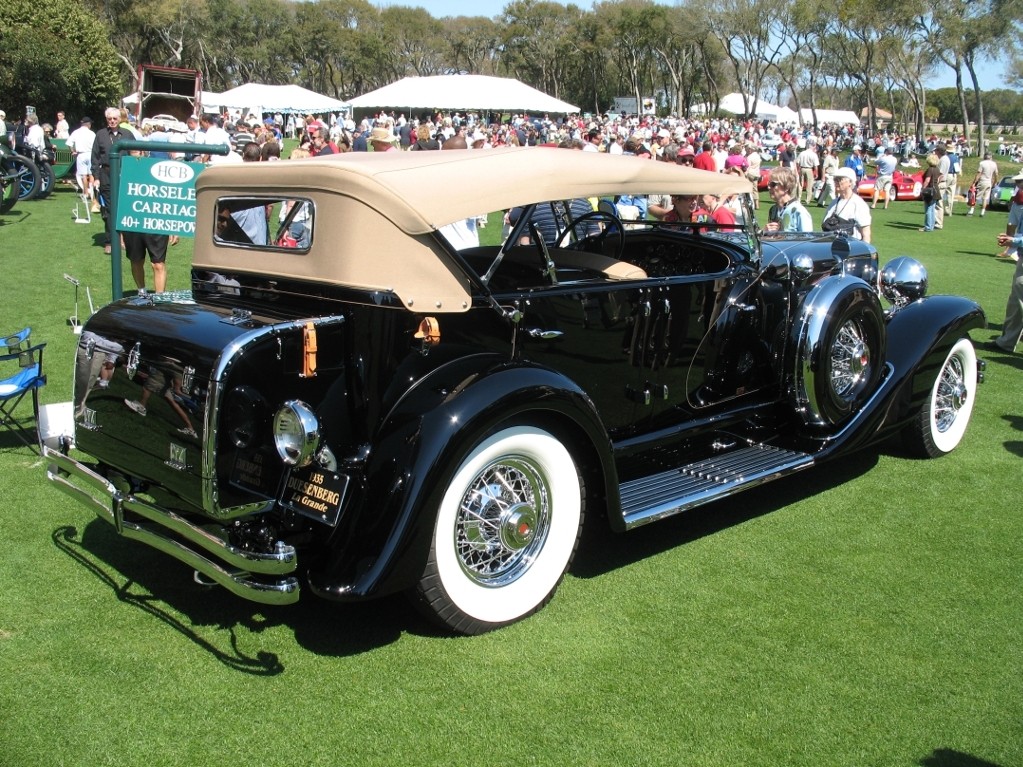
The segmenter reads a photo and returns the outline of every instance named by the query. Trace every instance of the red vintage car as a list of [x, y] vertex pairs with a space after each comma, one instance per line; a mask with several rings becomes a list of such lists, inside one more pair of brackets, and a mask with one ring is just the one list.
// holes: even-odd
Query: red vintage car
[[[919, 171], [913, 174], [909, 174], [897, 169], [893, 175], [892, 187], [896, 190], [895, 200], [899, 201], [914, 200], [919, 200], [921, 195], [923, 172]], [[857, 193], [862, 197], [872, 200], [876, 181], [876, 175], [864, 176], [857, 188]], [[882, 194], [878, 200], [884, 200], [886, 194]]]

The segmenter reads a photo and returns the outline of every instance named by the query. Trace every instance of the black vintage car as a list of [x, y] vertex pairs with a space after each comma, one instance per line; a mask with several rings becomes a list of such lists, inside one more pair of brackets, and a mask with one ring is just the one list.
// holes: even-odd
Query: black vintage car
[[[48, 450], [48, 477], [121, 531], [190, 565], [199, 580], [266, 604], [294, 602], [301, 588], [328, 599], [353, 601], [406, 591], [423, 611], [455, 632], [477, 633], [519, 620], [547, 604], [574, 556], [584, 522], [625, 531], [735, 494], [900, 434], [915, 453], [934, 457], [955, 449], [967, 427], [981, 370], [967, 333], [985, 325], [981, 307], [961, 297], [926, 296], [927, 274], [919, 262], [899, 257], [881, 269], [873, 246], [832, 234], [769, 236], [747, 226], [642, 220], [637, 195], [745, 196], [753, 190], [746, 180], [632, 158], [542, 148], [345, 155], [257, 165], [224, 165], [206, 170], [197, 183], [197, 234], [191, 294], [137, 296], [108, 305], [88, 321], [76, 357], [74, 450]], [[472, 233], [477, 215], [508, 210], [515, 223], [501, 246], [479, 246]]]

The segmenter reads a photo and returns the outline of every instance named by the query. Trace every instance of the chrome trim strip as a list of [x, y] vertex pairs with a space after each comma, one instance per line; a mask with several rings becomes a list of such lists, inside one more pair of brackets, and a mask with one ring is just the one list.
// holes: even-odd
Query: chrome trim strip
[[219, 420], [219, 412], [224, 391], [224, 382], [237, 358], [248, 348], [269, 336], [277, 336], [305, 327], [310, 321], [319, 328], [344, 323], [345, 317], [338, 315], [311, 319], [305, 318], [261, 327], [242, 334], [236, 338], [222, 351], [211, 371], [210, 386], [204, 411], [205, 437], [202, 453], [202, 489], [203, 507], [210, 515], [220, 519], [228, 519], [272, 509], [273, 501], [262, 502], [233, 507], [220, 507], [216, 480], [215, 465], [216, 425]]

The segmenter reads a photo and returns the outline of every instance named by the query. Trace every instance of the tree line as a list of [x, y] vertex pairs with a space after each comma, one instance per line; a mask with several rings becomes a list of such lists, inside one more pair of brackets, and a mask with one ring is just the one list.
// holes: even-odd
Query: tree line
[[[1023, 68], [1013, 54], [1023, 14], [1023, 0], [718, 0], [714, 3], [681, 0], [671, 7], [646, 0], [605, 0], [588, 9], [541, 0], [511, 0], [496, 19], [474, 16], [435, 18], [423, 8], [395, 6], [378, 9], [365, 0], [53, 0], [44, 4], [11, 0], [0, 5], [0, 89], [9, 115], [32, 103], [40, 114], [93, 112], [135, 89], [135, 72], [140, 62], [200, 69], [206, 90], [220, 91], [246, 82], [295, 83], [343, 101], [407, 76], [466, 73], [513, 77], [590, 112], [605, 112], [617, 96], [657, 97], [660, 113], [684, 113], [695, 104], [715, 103], [732, 90], [755, 95], [795, 108], [885, 109], [901, 128], [922, 135], [927, 122], [985, 125], [986, 92], [1001, 84], [982, 81], [985, 61], [1008, 56], [1011, 85], [1023, 82]], [[927, 90], [923, 83], [942, 70], [956, 73], [952, 95]], [[1005, 123], [1023, 111], [1010, 99], [1000, 98], [998, 120]]]

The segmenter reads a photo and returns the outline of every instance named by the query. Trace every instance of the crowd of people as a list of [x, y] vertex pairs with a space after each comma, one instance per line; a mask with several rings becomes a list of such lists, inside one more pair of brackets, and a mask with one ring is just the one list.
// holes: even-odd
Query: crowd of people
[[[908, 172], [922, 171], [924, 208], [923, 233], [942, 229], [959, 192], [962, 158], [971, 154], [971, 145], [958, 135], [947, 138], [912, 136], [892, 130], [869, 131], [859, 124], [825, 124], [814, 127], [750, 119], [665, 117], [608, 114], [596, 117], [571, 116], [557, 119], [519, 114], [493, 122], [474, 112], [435, 113], [414, 117], [384, 111], [357, 121], [348, 115], [244, 115], [236, 111], [190, 116], [183, 126], [137, 125], [124, 109], [110, 108], [105, 113], [106, 128], [94, 134], [87, 116], [73, 132], [60, 112], [55, 125], [41, 124], [34, 113], [13, 124], [0, 112], [11, 143], [44, 146], [51, 136], [65, 138], [77, 157], [76, 180], [92, 206], [104, 215], [107, 253], [114, 233], [105, 202], [110, 199], [108, 152], [114, 140], [131, 137], [185, 144], [175, 155], [212, 164], [281, 159], [284, 136], [298, 140], [290, 158], [365, 151], [385, 152], [551, 145], [589, 152], [628, 155], [722, 173], [733, 173], [759, 184], [763, 162], [778, 163], [770, 172], [768, 190], [772, 203], [765, 230], [769, 234], [834, 230], [870, 242], [873, 210], [880, 203], [886, 209], [895, 197], [895, 175], [900, 166]], [[746, 211], [738, 198], [655, 196], [618, 202], [623, 215], [674, 222], [716, 222], [721, 228], [741, 224]], [[139, 289], [145, 288], [142, 264], [149, 253], [157, 290], [164, 289], [167, 237], [154, 236], [122, 238]], [[968, 216], [979, 201], [982, 217], [999, 172], [990, 152], [986, 152], [970, 185]], [[1016, 230], [1023, 215], [1023, 178], [1021, 174], [1017, 220], [1008, 227], [1002, 257], [1018, 259]], [[858, 185], [872, 167], [876, 181], [869, 205], [858, 193]], [[298, 212], [289, 233], [298, 243], [308, 239], [303, 212]], [[998, 144], [998, 155], [1023, 157], [1023, 147]], [[225, 145], [227, 154], [202, 150], [211, 145]], [[808, 209], [815, 204], [823, 210], [817, 223]]]

